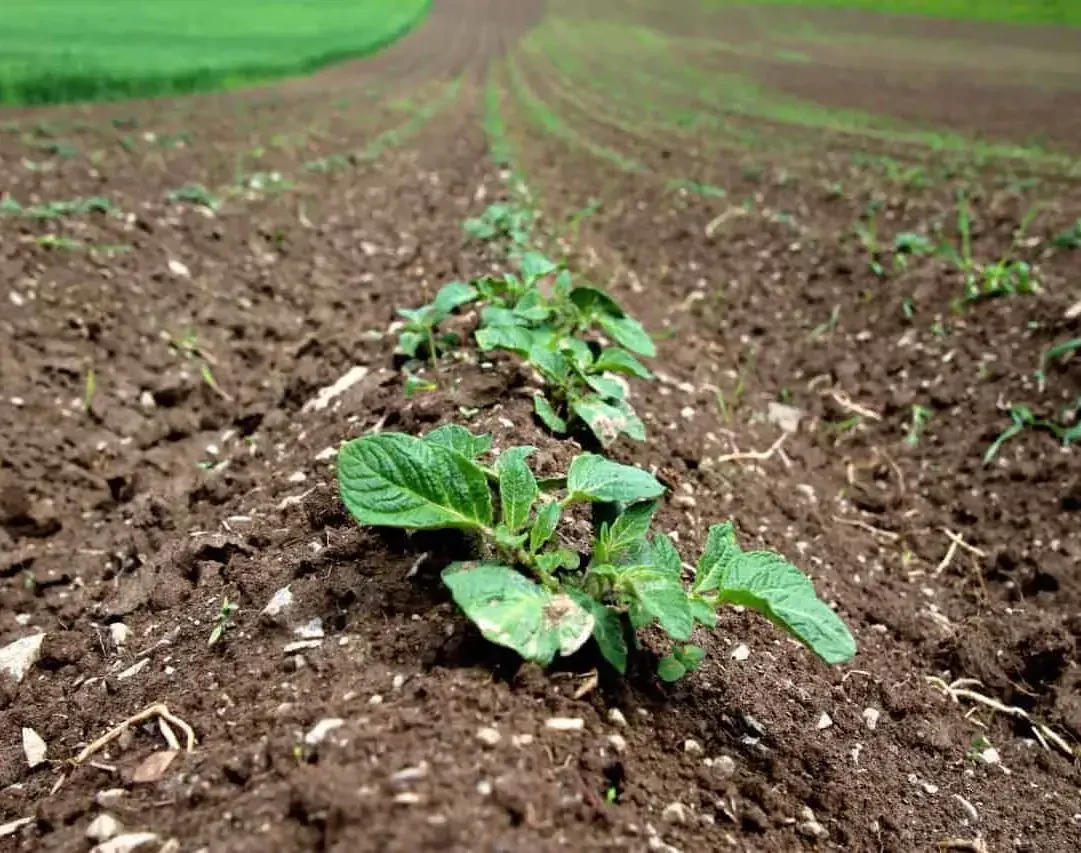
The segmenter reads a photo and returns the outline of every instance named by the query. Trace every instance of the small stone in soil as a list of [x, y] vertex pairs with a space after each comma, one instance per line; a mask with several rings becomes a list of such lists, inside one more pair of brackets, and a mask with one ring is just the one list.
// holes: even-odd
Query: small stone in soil
[[616, 708], [611, 708], [608, 712], [607, 717], [608, 721], [612, 724], [619, 727], [626, 727], [628, 724], [627, 719], [620, 709]]
[[90, 853], [130, 853], [135, 850], [157, 841], [159, 837], [153, 832], [139, 832], [121, 835], [97, 845], [92, 849]]
[[88, 839], [96, 843], [108, 841], [118, 835], [124, 830], [118, 819], [107, 813], [101, 813], [87, 827], [85, 834]]
[[689, 815], [688, 808], [683, 804], [677, 801], [667, 805], [662, 812], [661, 818], [668, 823], [686, 823]]
[[25, 727], [22, 730], [22, 743], [24, 752], [28, 766], [32, 769], [46, 762], [47, 749], [47, 745], [37, 732], [31, 728]]
[[0, 649], [0, 671], [20, 683], [32, 666], [40, 660], [43, 641], [45, 637], [45, 633], [39, 633], [10, 643]]
[[569, 732], [572, 731], [580, 731], [584, 729], [584, 720], [581, 718], [572, 718], [556, 717], [547, 719], [545, 724], [546, 728], [557, 731]]
[[491, 727], [483, 727], [478, 730], [476, 735], [477, 739], [487, 746], [493, 747], [501, 741], [501, 735], [498, 730]]
[[824, 730], [831, 727], [833, 725], [833, 721], [828, 713], [823, 712], [816, 724], [816, 728], [819, 730]]
[[309, 746], [317, 746], [321, 744], [331, 732], [344, 725], [344, 720], [339, 718], [327, 718], [320, 721], [308, 731], [304, 738], [305, 744]]
[[262, 611], [260, 615], [271, 621], [277, 621], [289, 612], [293, 606], [294, 602], [294, 597], [288, 585], [277, 590]]

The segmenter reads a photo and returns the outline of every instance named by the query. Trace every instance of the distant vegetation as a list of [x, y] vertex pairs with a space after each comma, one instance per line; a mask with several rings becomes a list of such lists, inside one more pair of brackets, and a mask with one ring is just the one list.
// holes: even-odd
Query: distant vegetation
[[84, 100], [111, 100], [227, 88], [279, 76], [307, 73], [334, 61], [369, 54], [399, 37], [424, 18], [432, 0], [158, 0], [149, 3], [123, 0], [4, 0], [0, 44], [0, 104], [37, 104]]
[[701, 0], [704, 7], [759, 4], [764, 5], [797, 5], [811, 7], [841, 7], [890, 13], [917, 14], [939, 17], [1019, 23], [1081, 26], [1081, 3], [1076, 0]]

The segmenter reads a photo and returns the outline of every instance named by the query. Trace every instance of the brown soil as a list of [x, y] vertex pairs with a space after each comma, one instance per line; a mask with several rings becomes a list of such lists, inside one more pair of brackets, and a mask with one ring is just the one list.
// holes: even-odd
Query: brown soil
[[[1039, 272], [1041, 293], [953, 310], [959, 278], [929, 258], [878, 279], [850, 228], [871, 200], [882, 204], [882, 242], [938, 219], [951, 234], [954, 183], [908, 188], [852, 163], [852, 152], [923, 163], [927, 153], [794, 128], [801, 153], [721, 151], [706, 132], [660, 133], [585, 103], [537, 57], [520, 56], [521, 75], [576, 135], [552, 136], [504, 91], [504, 117], [520, 174], [543, 203], [542, 230], [581, 273], [611, 288], [659, 339], [658, 382], [634, 388], [650, 440], [616, 445], [618, 459], [656, 469], [673, 493], [658, 517], [692, 560], [710, 524], [733, 518], [745, 540], [789, 554], [851, 625], [861, 648], [852, 665], [828, 669], [760, 620], [731, 610], [700, 643], [710, 652], [703, 669], [676, 685], [661, 685], [644, 665], [623, 683], [601, 667], [588, 651], [546, 674], [484, 643], [456, 612], [438, 579], [457, 544], [449, 537], [410, 538], [356, 528], [335, 493], [333, 448], [373, 427], [416, 433], [462, 418], [501, 445], [532, 443], [545, 470], [561, 471], [576, 448], [534, 425], [520, 372], [502, 359], [484, 370], [473, 359], [446, 365], [439, 391], [406, 399], [391, 355], [396, 308], [421, 303], [443, 282], [488, 270], [490, 255], [464, 238], [460, 223], [508, 191], [483, 134], [486, 71], [546, 14], [541, 1], [438, 0], [429, 22], [380, 56], [274, 87], [174, 101], [10, 113], [19, 130], [0, 133], [3, 188], [23, 205], [108, 195], [119, 212], [70, 214], [48, 222], [0, 215], [0, 645], [44, 631], [42, 657], [19, 684], [0, 672], [0, 824], [29, 819], [0, 840], [0, 850], [90, 850], [86, 827], [103, 811], [158, 840], [139, 849], [409, 851], [940, 849], [1070, 851], [1081, 845], [1081, 772], [1053, 743], [1043, 748], [1027, 722], [944, 696], [928, 679], [979, 679], [978, 693], [1027, 712], [1075, 751], [1081, 740], [1079, 458], [1044, 432], [1025, 431], [987, 467], [980, 458], [1019, 402], [1049, 417], [1081, 397], [1078, 358], [1055, 367], [1041, 392], [1031, 376], [1045, 346], [1078, 335], [1078, 255], [1046, 247], [1081, 211], [1078, 179], [1041, 167], [1034, 182], [1021, 164], [974, 164], [964, 177], [975, 211], [974, 256], [999, 258], [1033, 200], [1047, 205], [1019, 251]], [[1026, 93], [982, 83], [1003, 105], [995, 117], [948, 87], [923, 92], [928, 112], [992, 134], [1070, 138], [1069, 111], [1022, 112]], [[145, 762], [167, 747], [157, 723], [137, 725], [77, 767], [69, 760], [118, 723], [158, 701], [192, 726], [198, 743], [155, 774]], [[734, 450], [767, 449], [781, 433], [766, 415], [779, 400], [800, 410], [801, 426], [769, 460], [737, 464], [716, 461]], [[167, 192], [199, 182], [224, 199], [216, 211], [166, 199]], [[356, 365], [368, 373], [323, 411], [305, 404]], [[800, 95], [836, 105], [828, 70], [805, 76]], [[207, 643], [224, 595], [241, 609], [219, 645]], [[24, 726], [48, 743], [47, 761], [30, 770], [22, 748]], [[918, 443], [905, 441], [914, 404], [934, 413]], [[287, 653], [299, 627], [318, 617], [325, 636]], [[295, 604], [278, 620], [259, 613], [287, 585]], [[678, 179], [726, 188], [722, 200], [672, 187]], [[950, 25], [951, 39], [993, 39], [991, 28]], [[567, 215], [600, 201], [575, 240]], [[552, 731], [550, 717], [582, 718], [582, 731]], [[79, 148], [66, 159], [39, 146], [59, 138]], [[597, 153], [603, 148], [642, 164], [631, 173]], [[81, 241], [80, 251], [41, 244], [46, 234]], [[324, 720], [341, 721], [319, 744], [305, 738]], [[848, 25], [871, 34], [875, 19], [854, 15]], [[88, 412], [83, 405], [90, 370], [97, 384]], [[834, 179], [850, 188], [840, 198], [823, 190]], [[478, 740], [479, 728], [498, 729], [498, 743]], [[948, 561], [948, 530], [964, 538]], [[663, 23], [704, 37], [683, 18]], [[336, 157], [327, 173], [303, 166]]]

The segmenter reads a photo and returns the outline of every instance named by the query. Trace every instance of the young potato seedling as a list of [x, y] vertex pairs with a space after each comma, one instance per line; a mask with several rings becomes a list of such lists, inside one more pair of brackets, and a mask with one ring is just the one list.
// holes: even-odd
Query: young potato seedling
[[[843, 663], [855, 655], [855, 641], [845, 624], [815, 593], [810, 580], [780, 555], [769, 551], [743, 552], [730, 522], [712, 526], [692, 582], [684, 582], [682, 559], [671, 537], [662, 532], [651, 533], [652, 518], [665, 489], [650, 473], [588, 452], [575, 457], [563, 479], [539, 482], [527, 462], [534, 447], [510, 447], [488, 464], [478, 461], [491, 451], [492, 438], [451, 424], [419, 438], [399, 433], [378, 433], [356, 439], [343, 446], [338, 461], [338, 482], [343, 503], [359, 524], [417, 530], [456, 529], [474, 535], [477, 559], [447, 565], [441, 576], [458, 606], [488, 640], [514, 650], [524, 658], [547, 667], [557, 655], [570, 656], [593, 638], [601, 654], [619, 673], [624, 673], [639, 630], [656, 623], [676, 645], [658, 668], [661, 678], [672, 681], [699, 665], [703, 650], [688, 644], [696, 625], [716, 627], [718, 608], [727, 603], [757, 611], [829, 663]], [[592, 505], [593, 538], [582, 552], [568, 547], [558, 534], [568, 510], [579, 504]]]
[[498, 202], [489, 206], [480, 217], [467, 219], [464, 224], [464, 230], [470, 238], [487, 242], [504, 241], [508, 242], [512, 249], [527, 247], [535, 215], [530, 211], [505, 202]]
[[983, 300], [1021, 294], [1031, 294], [1039, 291], [1039, 285], [1029, 264], [1015, 257], [1019, 245], [1032, 222], [1040, 211], [1037, 206], [1029, 210], [1016, 232], [1009, 250], [993, 263], [983, 264], [975, 260], [972, 253], [971, 224], [971, 212], [965, 195], [959, 195], [957, 206], [957, 221], [959, 244], [955, 246], [947, 242], [938, 249], [962, 274], [964, 284], [963, 303], [971, 303]]
[[[478, 279], [470, 283], [452, 282], [444, 286], [431, 304], [418, 309], [399, 309], [406, 323], [399, 337], [397, 352], [414, 361], [425, 355], [435, 365], [437, 357], [458, 344], [458, 336], [438, 333], [438, 326], [454, 310], [474, 301], [480, 303], [480, 324], [473, 335], [481, 352], [500, 350], [512, 353], [526, 361], [544, 381], [544, 392], [534, 395], [535, 413], [554, 434], [566, 434], [577, 420], [586, 425], [604, 447], [623, 435], [639, 441], [645, 438], [644, 426], [628, 402], [624, 377], [653, 378], [636, 356], [655, 356], [655, 346], [643, 327], [604, 291], [591, 286], [575, 285], [570, 272], [537, 252], [525, 252], [518, 260], [519, 272]], [[605, 346], [597, 339], [602, 336], [612, 343]]]

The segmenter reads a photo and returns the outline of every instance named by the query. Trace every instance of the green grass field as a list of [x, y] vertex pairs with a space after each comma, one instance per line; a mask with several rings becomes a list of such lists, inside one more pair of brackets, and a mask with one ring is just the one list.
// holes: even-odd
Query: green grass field
[[808, 7], [840, 7], [888, 13], [915, 14], [937, 17], [1017, 23], [1081, 26], [1081, 0], [702, 0], [702, 6], [709, 8], [737, 5], [796, 5]]
[[309, 72], [334, 61], [369, 54], [400, 36], [423, 18], [432, 0], [127, 0], [0, 0], [0, 104], [38, 104], [176, 94], [232, 87], [269, 78]]

